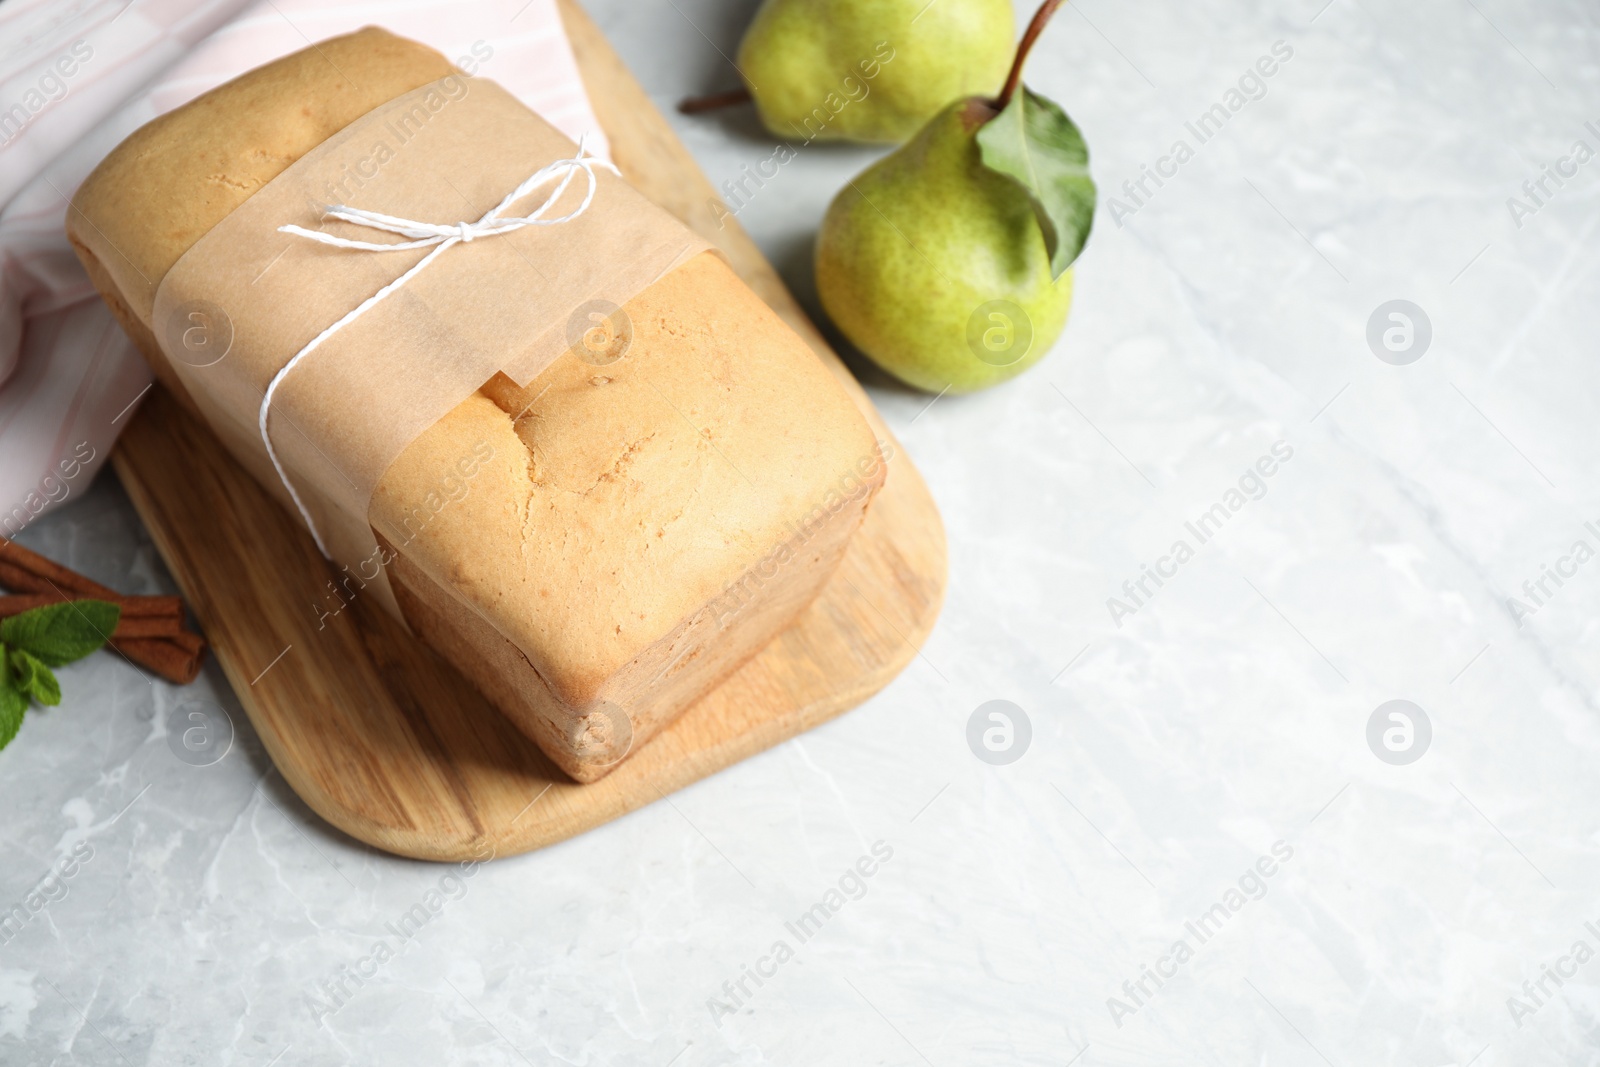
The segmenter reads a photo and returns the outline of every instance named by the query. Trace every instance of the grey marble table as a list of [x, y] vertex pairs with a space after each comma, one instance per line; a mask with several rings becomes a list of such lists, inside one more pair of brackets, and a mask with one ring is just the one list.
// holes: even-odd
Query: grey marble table
[[[0, 943], [0, 1063], [11, 1064], [844, 1064], [1573, 1065], [1600, 1061], [1600, 488], [1599, 163], [1576, 158], [1600, 149], [1600, 26], [1592, 3], [1494, 0], [1164, 0], [1143, 6], [1072, 0], [1035, 54], [1029, 81], [1066, 105], [1086, 131], [1103, 197], [1065, 339], [1038, 368], [1004, 388], [936, 402], [861, 373], [941, 503], [951, 543], [951, 596], [923, 659], [860, 710], [660, 803], [558, 847], [464, 871], [385, 857], [322, 825], [275, 774], [219, 673], [177, 691], [104, 654], [62, 671], [66, 707], [33, 716], [0, 760], [0, 903], [28, 915]], [[660, 105], [734, 83], [728, 62], [751, 5], [730, 0], [592, 1], [591, 10]], [[36, 548], [131, 590], [172, 588], [126, 497], [109, 477], [24, 536]], [[813, 145], [740, 208], [739, 217], [808, 302], [810, 239], [831, 193], [879, 152]], [[732, 180], [775, 148], [746, 110], [673, 122], [714, 181]], [[203, 700], [225, 708], [238, 730], [228, 755], [204, 767], [176, 758], [175, 733]], [[974, 712], [993, 699], [1014, 704], [1012, 762], [981, 760], [966, 739]], [[1189, 127], [1234, 89], [1246, 100], [1202, 141]], [[1281, 41], [1272, 78], [1245, 77]]]

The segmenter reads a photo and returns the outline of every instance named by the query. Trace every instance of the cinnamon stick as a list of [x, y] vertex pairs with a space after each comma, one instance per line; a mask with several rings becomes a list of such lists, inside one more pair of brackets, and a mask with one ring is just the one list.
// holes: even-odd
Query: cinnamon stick
[[40, 593], [57, 592], [74, 594], [79, 597], [113, 600], [119, 596], [115, 591], [30, 550], [14, 541], [0, 537], [0, 582], [18, 593]]
[[160, 638], [173, 639], [183, 632], [177, 620], [161, 617], [142, 617], [124, 615], [119, 617], [118, 623], [111, 636], [115, 638]]
[[[82, 599], [101, 599], [119, 606], [123, 618], [165, 620], [175, 633], [181, 628], [183, 609], [180, 597], [160, 595], [117, 595], [109, 597], [90, 597], [52, 591], [26, 592], [11, 596], [0, 598], [0, 604], [11, 605], [0, 609], [0, 618], [50, 604]], [[0, 585], [18, 588], [4, 579], [4, 568], [0, 566]]]
[[[109, 644], [127, 658], [166, 680], [179, 685], [187, 685], [199, 675], [202, 659], [200, 652], [189, 652], [170, 639], [120, 638], [114, 637]], [[193, 634], [187, 636], [200, 640]]]
[[0, 584], [17, 593], [51, 597], [51, 601], [90, 598], [120, 603], [140, 601], [140, 611], [149, 610], [157, 618], [168, 614], [180, 624], [174, 633], [157, 636], [122, 635], [122, 620], [109, 643], [117, 651], [131, 661], [167, 680], [181, 685], [191, 683], [199, 672], [205, 647], [205, 639], [182, 628], [182, 603], [177, 597], [126, 597], [68, 568], [5, 538], [0, 538]]
[[[125, 598], [115, 602], [123, 609], [112, 637], [143, 638], [174, 637], [183, 632], [181, 616], [167, 612], [161, 604], [154, 606], [163, 609], [155, 613], [149, 610], [150, 606], [138, 603], [140, 598]], [[63, 598], [53, 594], [24, 594], [0, 597], [0, 618], [8, 618], [35, 609], [61, 603], [71, 603], [73, 598]]]
[[174, 645], [183, 651], [196, 656], [200, 655], [206, 647], [206, 641], [202, 636], [186, 630], [182, 630], [174, 634], [164, 636], [162, 639]]

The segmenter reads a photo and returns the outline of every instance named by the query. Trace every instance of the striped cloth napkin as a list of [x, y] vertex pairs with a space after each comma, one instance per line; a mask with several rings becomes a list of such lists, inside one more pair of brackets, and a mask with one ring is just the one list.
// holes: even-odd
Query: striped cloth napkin
[[0, 6], [0, 535], [10, 537], [41, 514], [84, 491], [151, 383], [150, 372], [100, 300], [69, 246], [63, 231], [68, 200], [98, 161], [135, 128], [245, 71], [322, 39], [375, 24], [433, 47], [472, 73], [493, 79], [573, 139], [588, 133], [591, 151], [607, 155], [606, 143], [588, 101], [554, 0], [386, 0], [382, 4], [331, 0], [79, 0], [8, 0]]

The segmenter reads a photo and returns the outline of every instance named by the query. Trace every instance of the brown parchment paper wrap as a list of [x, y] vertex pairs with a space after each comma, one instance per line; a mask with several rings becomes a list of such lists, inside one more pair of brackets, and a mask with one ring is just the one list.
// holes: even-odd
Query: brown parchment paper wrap
[[[277, 231], [288, 223], [377, 244], [405, 239], [321, 216], [331, 202], [429, 223], [475, 221], [539, 168], [578, 153], [575, 145], [492, 81], [451, 77], [404, 94], [355, 121], [262, 187], [182, 256], [157, 288], [152, 323], [163, 350], [212, 427], [252, 474], [295, 511], [262, 444], [257, 424], [260, 401], [272, 376], [312, 339], [434, 249], [376, 252], [336, 248]], [[455, 244], [404, 285], [320, 345], [292, 370], [274, 394], [269, 425], [274, 445], [334, 561], [357, 573], [396, 617], [400, 616], [367, 514], [373, 491], [392, 461], [420, 434], [500, 371], [524, 386], [564, 353], [590, 321], [570, 321], [591, 300], [620, 306], [709, 245], [609, 172], [596, 168], [598, 189], [586, 213], [573, 220]], [[544, 218], [561, 217], [580, 204], [588, 183], [580, 171]], [[508, 207], [503, 216], [526, 216], [555, 188], [550, 184]], [[408, 539], [401, 530], [383, 534], [398, 545]]]

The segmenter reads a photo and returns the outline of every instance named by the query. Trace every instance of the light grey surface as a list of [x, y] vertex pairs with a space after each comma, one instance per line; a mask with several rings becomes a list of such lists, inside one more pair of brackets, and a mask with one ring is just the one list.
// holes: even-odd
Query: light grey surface
[[[1599, 33], [1592, 5], [1484, 0], [1115, 3], [1073, 0], [1042, 42], [1028, 80], [1069, 108], [1087, 134], [1103, 199], [1065, 340], [1042, 365], [1007, 387], [937, 404], [868, 376], [874, 397], [933, 487], [951, 538], [951, 597], [924, 656], [876, 700], [838, 721], [578, 840], [444, 881], [448, 869], [381, 856], [328, 830], [283, 785], [214, 668], [190, 690], [166, 688], [104, 653], [61, 672], [67, 706], [32, 716], [0, 761], [0, 897], [15, 902], [81, 841], [94, 855], [0, 953], [0, 1062], [123, 1064], [1249, 1064], [1562, 1065], [1599, 1062], [1600, 962], [1570, 958], [1576, 941], [1600, 952], [1600, 561], [1587, 561], [1518, 626], [1505, 603], [1582, 541], [1600, 549], [1598, 161], [1585, 166], [1518, 228], [1506, 201], [1580, 139], [1600, 150]], [[751, 5], [716, 0], [589, 5], [658, 104], [734, 84], [727, 62]], [[36, 547], [129, 590], [171, 587], [121, 491], [104, 483], [26, 535]], [[807, 147], [739, 216], [807, 300], [809, 239], [832, 192], [876, 151]], [[1266, 88], [1120, 228], [1106, 201], [1157, 159], [1278, 40], [1294, 51]], [[673, 123], [715, 182], [771, 155], [773, 144], [746, 111]], [[170, 719], [185, 701], [208, 699], [233, 712], [238, 743], [212, 767], [180, 763], [168, 743]], [[1432, 347], [1410, 366], [1380, 362], [1366, 344], [1368, 317], [1392, 299], [1413, 300], [1432, 321]], [[968, 750], [968, 717], [997, 698], [1024, 708], [1033, 737], [1022, 759], [996, 767]], [[1393, 698], [1424, 708], [1434, 737], [1418, 761], [1394, 766], [1367, 747], [1368, 719]], [[1204, 546], [1185, 530], [1278, 441], [1294, 453]], [[431, 921], [328, 1016], [321, 984], [357, 967], [417, 903]], [[893, 856], [804, 944], [787, 928], [881, 840]], [[1183, 537], [1196, 553], [1119, 627], [1106, 602]], [[713, 1004], [781, 939], [796, 950], [730, 1017], [713, 1019]], [[1183, 937], [1196, 951], [1159, 990], [1123, 991]], [[1203, 943], [1184, 926], [1222, 903], [1221, 931]], [[1256, 882], [1246, 872], [1278, 842], [1293, 855]], [[1529, 994], [1548, 964], [1573, 976]], [[1227, 909], [1239, 880], [1262, 897]]]

